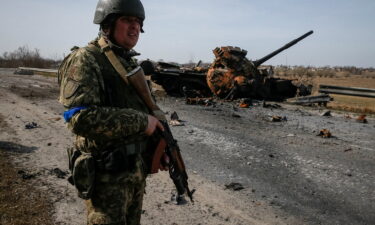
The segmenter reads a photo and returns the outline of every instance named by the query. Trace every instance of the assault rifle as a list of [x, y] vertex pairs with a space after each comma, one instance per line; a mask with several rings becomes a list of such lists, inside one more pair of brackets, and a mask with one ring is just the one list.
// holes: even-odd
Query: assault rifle
[[169, 172], [170, 176], [174, 183], [176, 187], [178, 195], [176, 199], [178, 204], [182, 204], [184, 200], [183, 195], [187, 194], [191, 201], [193, 202], [193, 194], [195, 190], [190, 191], [187, 180], [188, 180], [188, 175], [187, 175], [184, 162], [180, 152], [180, 149], [176, 141], [172, 135], [169, 125], [166, 121], [160, 121], [164, 127], [164, 131], [162, 133], [162, 137], [165, 139], [166, 143], [165, 153], [168, 155], [170, 161], [169, 164]]
[[190, 191], [187, 180], [188, 178], [183, 160], [180, 151], [179, 147], [176, 140], [174, 139], [168, 124], [166, 121], [164, 113], [159, 109], [151, 95], [149, 87], [147, 84], [143, 70], [141, 68], [137, 68], [126, 75], [122, 78], [130, 83], [136, 90], [138, 94], [142, 99], [147, 106], [152, 112], [157, 119], [161, 122], [165, 130], [161, 132], [161, 138], [156, 149], [152, 158], [151, 173], [157, 173], [160, 167], [161, 162], [163, 162], [162, 159], [164, 152], [169, 158], [169, 162], [167, 165], [169, 169], [170, 178], [172, 179], [176, 187], [178, 195], [176, 199], [178, 204], [183, 204], [185, 201], [184, 196], [186, 193], [193, 203], [193, 198], [192, 196], [195, 190]]
[[[177, 190], [177, 194], [176, 198], [177, 204], [184, 204], [186, 200], [184, 198], [185, 193], [190, 199], [193, 203], [193, 198], [192, 196], [195, 191], [194, 188], [191, 192], [188, 185], [188, 177], [183, 159], [181, 155], [179, 147], [171, 132], [169, 125], [166, 121], [160, 120], [164, 128], [164, 131], [158, 132], [158, 136], [160, 136], [158, 144], [152, 156], [150, 172], [152, 174], [158, 172], [161, 166], [164, 167], [168, 166], [170, 177], [173, 181]], [[169, 162], [165, 162], [162, 158], [164, 153], [169, 157]]]

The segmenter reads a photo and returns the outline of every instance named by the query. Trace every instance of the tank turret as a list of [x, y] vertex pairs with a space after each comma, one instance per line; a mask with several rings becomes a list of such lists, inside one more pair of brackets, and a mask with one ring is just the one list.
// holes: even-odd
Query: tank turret
[[223, 98], [248, 97], [267, 99], [276, 99], [282, 96], [283, 98], [290, 97], [294, 97], [298, 88], [293, 85], [291, 81], [287, 80], [272, 78], [269, 72], [273, 68], [260, 68], [260, 65], [276, 55], [300, 41], [313, 33], [313, 31], [310, 31], [294, 40], [288, 43], [282, 47], [258, 60], [252, 61], [246, 58], [247, 51], [238, 47], [227, 46], [223, 47], [218, 47], [213, 50], [215, 57], [215, 59], [208, 70], [207, 75], [207, 84], [214, 95]]

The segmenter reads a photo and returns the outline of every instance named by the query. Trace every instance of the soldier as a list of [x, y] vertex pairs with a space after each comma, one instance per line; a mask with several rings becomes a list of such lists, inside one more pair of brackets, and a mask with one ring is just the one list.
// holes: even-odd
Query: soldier
[[85, 47], [72, 49], [72, 53], [65, 58], [58, 72], [60, 87], [60, 101], [65, 107], [64, 117], [70, 130], [76, 135], [74, 150], [68, 150], [70, 166], [73, 175], [70, 181], [76, 186], [79, 196], [85, 199], [87, 207], [87, 225], [100, 224], [127, 225], [140, 223], [143, 196], [145, 188], [146, 169], [142, 156], [146, 151], [149, 138], [156, 129], [164, 130], [162, 125], [158, 119], [166, 119], [162, 115], [157, 118], [153, 116], [134, 88], [120, 77], [118, 70], [122, 68], [129, 74], [141, 70], [133, 57], [135, 53], [132, 49], [137, 43], [140, 34], [143, 30], [143, 22], [145, 18], [144, 8], [140, 0], [99, 0], [94, 17], [94, 23], [100, 25], [99, 37]]

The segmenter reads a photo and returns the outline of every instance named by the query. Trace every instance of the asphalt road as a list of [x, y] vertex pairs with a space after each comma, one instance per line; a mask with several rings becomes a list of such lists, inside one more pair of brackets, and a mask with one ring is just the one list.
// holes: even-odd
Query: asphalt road
[[[375, 179], [373, 175], [375, 168], [375, 118], [367, 118], [369, 123], [360, 123], [355, 120], [356, 115], [345, 113], [332, 112], [332, 116], [321, 116], [325, 109], [299, 107], [282, 104], [282, 108], [265, 108], [259, 103], [244, 109], [238, 107], [238, 102], [217, 102], [211, 106], [186, 105], [183, 98], [166, 97], [158, 100], [160, 106], [170, 115], [175, 110], [185, 125], [171, 127], [182, 151], [189, 174], [192, 178], [191, 187], [197, 189], [197, 204], [177, 209], [172, 205], [160, 204], [163, 200], [165, 187], [160, 185], [160, 178], [151, 179], [149, 187], [163, 190], [146, 195], [144, 224], [168, 224], [169, 219], [162, 216], [169, 211], [159, 209], [165, 207], [180, 212], [184, 219], [179, 224], [196, 224], [195, 220], [202, 224], [250, 224], [243, 221], [257, 220], [251, 224], [367, 224], [375, 224]], [[56, 101], [58, 92], [56, 80], [37, 76], [6, 76], [13, 70], [0, 69], [0, 85], [2, 106], [7, 105], [1, 111], [9, 126], [7, 132], [2, 133], [1, 141], [10, 141], [28, 146], [37, 146], [38, 150], [14, 159], [16, 165], [29, 167], [39, 171], [44, 167], [51, 169], [57, 167], [66, 170], [64, 150], [72, 137], [65, 128], [63, 122], [51, 120], [59, 116], [63, 108]], [[41, 178], [54, 199], [58, 224], [76, 224], [84, 219], [84, 208], [74, 191], [64, 180], [49, 175]], [[23, 129], [24, 123], [32, 119], [40, 123], [42, 128], [31, 131]], [[244, 189], [236, 191], [220, 191], [231, 183], [239, 183]], [[332, 134], [332, 138], [323, 138], [317, 135], [321, 129], [328, 129]], [[223, 205], [227, 199], [241, 202], [240, 209], [233, 209], [233, 204]], [[202, 179], [215, 185], [219, 188], [203, 188], [198, 180]], [[271, 116], [286, 117], [282, 122], [271, 122]], [[273, 222], [265, 219], [270, 211], [274, 217]], [[212, 209], [216, 210], [223, 215], [228, 211], [228, 216], [219, 217]], [[160, 196], [160, 202], [155, 202], [153, 194]], [[244, 213], [252, 218], [245, 220], [241, 217]], [[212, 189], [222, 194], [209, 193]], [[262, 214], [260, 207], [268, 209]], [[249, 208], [255, 212], [245, 212]], [[73, 217], [80, 213], [80, 218]], [[217, 198], [212, 201], [206, 198]], [[205, 217], [206, 223], [201, 219]]]
[[[235, 182], [242, 184], [245, 189], [241, 191], [241, 198], [260, 199], [266, 201], [271, 206], [279, 209], [283, 212], [281, 216], [287, 217], [292, 215], [299, 218], [307, 224], [375, 224], [375, 179], [373, 175], [375, 168], [375, 123], [374, 119], [369, 119], [369, 123], [360, 123], [355, 120], [355, 116], [343, 113], [332, 113], [333, 116], [320, 116], [324, 109], [304, 108], [285, 105], [280, 109], [264, 108], [260, 103], [245, 109], [239, 108], [237, 102], [219, 102], [213, 106], [185, 105], [183, 99], [168, 98], [159, 101], [163, 108], [170, 112], [176, 111], [181, 120], [185, 121], [185, 126], [173, 127], [173, 131], [180, 144], [187, 162], [188, 167], [211, 180], [223, 185]], [[321, 129], [328, 129], [332, 134], [332, 138], [323, 138], [317, 135]], [[286, 117], [286, 121], [276, 122], [269, 121], [272, 116]]]

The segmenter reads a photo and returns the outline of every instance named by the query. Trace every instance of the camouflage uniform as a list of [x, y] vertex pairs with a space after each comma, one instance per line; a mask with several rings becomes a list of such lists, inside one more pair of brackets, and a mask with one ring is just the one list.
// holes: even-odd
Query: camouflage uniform
[[[67, 110], [77, 107], [85, 107], [73, 115], [67, 124], [69, 129], [76, 135], [75, 148], [82, 152], [91, 153], [97, 162], [94, 191], [90, 199], [86, 201], [88, 216], [88, 224], [139, 224], [146, 176], [141, 155], [145, 148], [148, 138], [143, 132], [147, 127], [149, 111], [132, 86], [126, 84], [115, 70], [102, 51], [95, 40], [85, 47], [74, 50], [64, 61], [59, 70], [59, 76], [61, 80], [60, 89], [60, 101]], [[122, 169], [106, 170], [101, 163], [106, 154], [116, 151], [120, 152], [124, 158]], [[127, 55], [126, 51], [113, 46], [114, 51], [127, 71], [134, 69], [137, 65], [136, 61]]]

